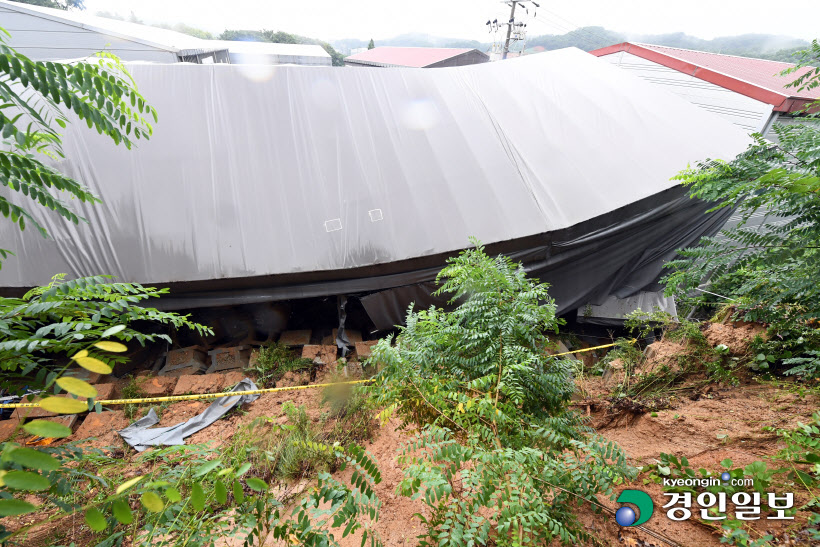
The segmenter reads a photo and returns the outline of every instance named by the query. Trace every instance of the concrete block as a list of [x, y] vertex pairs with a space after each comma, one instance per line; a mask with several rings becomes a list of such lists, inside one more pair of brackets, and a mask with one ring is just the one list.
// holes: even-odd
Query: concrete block
[[244, 372], [238, 371], [231, 371], [225, 373], [221, 375], [223, 377], [222, 382], [220, 389], [222, 391], [226, 391], [241, 381], [247, 376]]
[[248, 366], [250, 367], [254, 367], [258, 364], [258, 360], [260, 349], [261, 348], [254, 348], [256, 349], [252, 349], [249, 357], [249, 361]]
[[363, 374], [363, 368], [360, 362], [352, 361], [347, 364], [345, 368], [347, 372], [347, 375], [354, 377], [361, 377]]
[[372, 352], [372, 347], [378, 343], [378, 339], [373, 341], [357, 342], [355, 345], [355, 350], [356, 354], [360, 360], [365, 359], [370, 357]]
[[116, 384], [112, 383], [102, 383], [100, 384], [94, 384], [94, 388], [98, 390], [97, 400], [109, 400], [115, 398]]
[[122, 410], [117, 411], [104, 411], [100, 413], [93, 412], [88, 414], [82, 424], [74, 434], [72, 438], [78, 440], [101, 436], [110, 432], [122, 429], [129, 424]]
[[15, 418], [0, 421], [0, 443], [10, 439], [17, 429], [18, 425], [20, 424], [20, 420]]
[[[344, 330], [351, 344], [355, 345], [355, 343], [362, 341], [362, 336], [360, 331], [352, 330]], [[332, 333], [329, 335], [324, 337], [321, 342], [322, 345], [336, 345], [336, 338], [338, 334], [338, 329], [332, 329]]]
[[64, 376], [69, 376], [83, 380], [91, 384], [95, 384], [108, 381], [111, 375], [102, 375], [102, 374], [89, 371], [80, 367], [75, 367], [67, 370]]
[[184, 375], [179, 377], [175, 388], [172, 395], [198, 394], [207, 393], [216, 393], [222, 390], [224, 380], [224, 376], [220, 374], [206, 374], [202, 375]]
[[155, 349], [152, 345], [141, 346], [137, 345], [137, 349], [128, 353], [124, 362], [118, 363], [113, 365], [113, 376], [120, 377], [133, 372], [136, 368], [150, 368], [153, 363], [151, 356]]
[[168, 395], [174, 390], [178, 379], [175, 377], [138, 377], [136, 380], [139, 388], [142, 392], [144, 397], [156, 397]]
[[160, 376], [169, 376], [176, 377], [184, 375], [198, 374], [204, 372], [208, 366], [206, 353], [198, 346], [192, 346], [175, 350], [168, 352], [165, 365], [158, 374]]
[[[347, 329], [346, 328], [345, 332], [349, 341], [354, 345], [357, 343], [362, 342], [362, 335], [360, 331]], [[333, 329], [331, 337], [335, 345], [335, 340], [338, 333], [338, 329]]]
[[73, 430], [79, 421], [79, 415], [75, 414], [73, 415], [64, 415], [47, 418], [44, 420], [55, 422], [63, 425]]
[[[45, 410], [39, 407], [18, 407], [20, 408], [15, 408], [11, 416], [12, 419], [29, 419], [49, 417], [57, 416], [57, 414]], [[20, 401], [21, 403], [36, 402], [40, 401], [41, 397], [36, 397], [30, 401], [25, 397]], [[65, 393], [56, 396], [59, 397], [68, 397], [69, 395]]]
[[206, 373], [220, 372], [229, 370], [244, 369], [249, 366], [250, 352], [250, 347], [246, 346], [237, 346], [228, 348], [221, 348], [208, 352], [211, 358], [211, 364]]
[[301, 358], [309, 359], [315, 362], [317, 360], [323, 364], [327, 365], [336, 361], [338, 349], [335, 345], [307, 345], [303, 347]]
[[279, 339], [280, 343], [290, 347], [299, 346], [304, 346], [310, 344], [312, 330], [295, 330], [293, 331], [286, 331], [282, 333]]

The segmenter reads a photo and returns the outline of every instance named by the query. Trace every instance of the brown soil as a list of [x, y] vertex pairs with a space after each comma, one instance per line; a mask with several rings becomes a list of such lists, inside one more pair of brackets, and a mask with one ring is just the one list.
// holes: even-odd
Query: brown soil
[[[423, 524], [414, 516], [417, 512], [428, 518], [429, 512], [421, 499], [415, 501], [397, 494], [396, 490], [403, 477], [402, 469], [397, 462], [397, 452], [410, 438], [411, 434], [398, 428], [398, 422], [394, 419], [378, 430], [374, 440], [363, 445], [376, 460], [382, 481], [374, 488], [382, 504], [379, 519], [374, 528], [386, 546], [413, 546], [417, 544], [416, 537], [423, 531]], [[361, 532], [340, 541], [341, 547], [358, 547], [361, 543]], [[348, 481], [353, 470], [349, 468], [336, 477], [343, 481]]]
[[740, 322], [727, 324], [719, 323], [710, 323], [705, 330], [704, 333], [710, 345], [713, 347], [723, 344], [727, 346], [733, 355], [743, 355], [748, 351], [750, 342], [758, 335], [764, 338], [766, 329], [763, 325], [754, 323]]
[[[598, 411], [592, 411], [592, 424], [607, 439], [617, 442], [629, 456], [630, 463], [637, 466], [655, 463], [662, 452], [687, 457], [693, 469], [703, 468], [713, 472], [721, 470], [720, 461], [731, 458], [734, 467], [741, 467], [756, 461], [764, 461], [784, 447], [777, 436], [763, 427], [792, 428], [800, 421], [806, 422], [817, 408], [817, 398], [801, 398], [791, 392], [766, 385], [746, 385], [712, 391], [695, 401], [685, 398], [676, 400], [674, 408], [657, 412], [657, 417], [647, 413], [612, 421], [607, 405], [598, 405]], [[634, 488], [647, 491], [655, 501], [656, 515], [645, 526], [670, 538], [682, 546], [720, 545], [720, 538], [714, 531], [692, 519], [680, 522], [669, 521], [657, 510], [669, 500], [662, 495], [661, 486], [653, 483], [642, 484], [646, 474], [642, 474], [637, 480], [623, 488]], [[629, 538], [651, 545], [666, 545], [661, 541], [637, 530], [619, 528], [610, 514], [594, 515], [586, 509], [582, 514], [582, 520], [590, 531], [595, 531], [611, 545], [623, 545], [618, 538], [623, 537], [626, 544], [630, 544]], [[782, 536], [785, 525], [780, 521], [755, 521], [755, 528]], [[618, 505], [605, 499], [602, 504], [614, 510]]]
[[646, 349], [644, 354], [645, 358], [636, 372], [645, 374], [652, 373], [658, 373], [662, 370], [666, 369], [672, 372], [679, 372], [681, 364], [677, 356], [684, 354], [686, 350], [686, 344], [679, 342], [666, 340], [650, 344]]
[[[582, 397], [573, 405], [589, 418], [589, 423], [607, 439], [617, 442], [626, 453], [631, 464], [637, 466], [654, 464], [663, 452], [687, 457], [691, 467], [719, 471], [721, 461], [730, 458], [736, 468], [772, 456], [784, 447], [776, 434], [763, 428], [793, 428], [799, 421], [806, 422], [819, 405], [815, 395], [799, 396], [796, 390], [751, 381], [739, 386], [700, 383], [687, 391], [676, 392], [668, 397], [668, 408], [652, 413], [638, 405], [615, 404], [611, 398], [611, 390], [626, 378], [623, 363], [612, 362], [610, 376], [582, 379]], [[380, 518], [374, 527], [386, 546], [413, 546], [424, 526], [415, 514], [428, 515], [425, 503], [397, 495], [396, 490], [404, 475], [397, 461], [398, 450], [408, 440], [410, 433], [399, 430], [394, 419], [376, 431], [373, 439], [363, 444], [378, 464], [382, 480], [375, 490], [381, 502]], [[188, 444], [211, 443], [218, 447], [228, 441], [243, 426], [263, 417], [282, 424], [286, 420], [281, 406], [287, 401], [304, 406], [315, 423], [326, 409], [320, 404], [322, 392], [319, 388], [266, 394], [187, 439]], [[655, 516], [643, 526], [683, 547], [720, 546], [720, 536], [712, 529], [694, 519], [678, 522], [667, 519], [660, 507], [667, 502], [660, 485], [651, 482], [644, 484], [647, 474], [643, 472], [633, 483], [621, 485], [617, 491], [628, 488], [645, 490], [655, 501]], [[617, 526], [611, 512], [594, 512], [587, 506], [578, 508], [578, 516], [585, 528], [599, 539], [599, 545], [618, 546], [663, 546], [671, 544], [639, 530]], [[704, 331], [711, 344], [726, 344], [735, 355], [747, 352], [749, 338], [763, 331], [760, 326], [711, 324]], [[645, 373], [676, 365], [679, 356], [686, 348], [680, 343], [665, 341], [651, 345], [638, 372]], [[89, 545], [87, 530], [77, 518], [72, 521], [67, 517], [43, 527], [26, 544], [35, 547], [46, 546], [56, 529], [69, 530], [70, 539], [81, 545]], [[208, 402], [190, 401], [170, 405], [162, 411], [161, 425], [170, 425], [190, 418], [207, 408]], [[779, 539], [794, 521], [772, 521], [763, 519], [752, 524], [757, 533], [771, 532]], [[113, 445], [121, 452], [123, 444], [113, 429], [98, 425], [93, 431], [98, 437], [93, 446]], [[277, 385], [302, 385], [310, 382], [306, 374], [289, 373]], [[362, 541], [360, 532], [340, 541], [343, 547], [358, 546]], [[3, 523], [13, 528], [27, 524], [27, 519], [2, 519]], [[601, 504], [614, 512], [618, 504], [602, 496]], [[108, 417], [117, 428], [125, 425], [120, 414]], [[332, 380], [331, 372], [320, 372], [315, 383]], [[353, 470], [335, 473], [338, 480], [347, 481]], [[220, 545], [231, 547], [242, 542], [223, 541]], [[796, 505], [807, 501], [796, 492]], [[777, 545], [809, 545], [779, 541]], [[126, 447], [122, 457], [134, 457]], [[75, 438], [84, 436], [79, 428]], [[271, 539], [264, 545], [277, 545]], [[134, 468], [134, 475], [145, 471]]]

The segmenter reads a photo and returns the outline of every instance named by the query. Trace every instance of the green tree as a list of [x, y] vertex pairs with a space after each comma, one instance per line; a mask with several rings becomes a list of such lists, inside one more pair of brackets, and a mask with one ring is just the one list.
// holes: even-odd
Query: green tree
[[214, 35], [206, 30], [180, 23], [173, 25], [162, 23], [151, 25], [156, 27], [171, 30], [192, 36], [203, 39], [209, 40], [214, 39]]
[[613, 484], [631, 473], [619, 448], [590, 433], [567, 406], [575, 388], [569, 360], [549, 356], [547, 333], [557, 331], [556, 305], [547, 292], [547, 286], [528, 279], [522, 266], [505, 257], [490, 258], [476, 241], [476, 247], [451, 260], [438, 276], [442, 292], [451, 297], [452, 312], [436, 308], [410, 312], [394, 346], [383, 340], [374, 348], [373, 360], [384, 365], [378, 383], [381, 401], [388, 406], [383, 418], [394, 411], [421, 430], [403, 449], [400, 461], [405, 465], [402, 494], [424, 500], [430, 510], [426, 533], [420, 545], [546, 545], [556, 538], [567, 544], [580, 543], [588, 537], [572, 515], [572, 506], [586, 502], [597, 504], [597, 494], [611, 495]]
[[375, 44], [373, 39], [371, 38], [368, 44], [367, 49], [370, 50], [375, 48]]
[[14, 2], [38, 6], [64, 10], [74, 9], [85, 10], [84, 0], [12, 0]]
[[[132, 10], [128, 17], [123, 16], [118, 13], [114, 13], [106, 11], [97, 11], [96, 16], [128, 22], [138, 24], [144, 24], [143, 20], [138, 18]], [[167, 25], [164, 26], [160, 25], [156, 25], [162, 28], [171, 28]]]
[[[32, 217], [28, 208], [33, 203], [51, 209], [64, 218], [75, 223], [85, 220], [74, 212], [68, 203], [56, 196], [58, 191], [82, 202], [96, 203], [100, 201], [86, 186], [44, 163], [44, 157], [63, 158], [62, 137], [55, 127], [65, 128], [69, 121], [68, 112], [111, 140], [130, 149], [135, 140], [150, 138], [152, 127], [146, 117], [152, 117], [156, 122], [156, 112], [138, 92], [133, 81], [119, 60], [110, 54], [100, 53], [96, 62], [62, 63], [32, 61], [5, 44], [6, 30], [0, 29], [0, 140], [0, 183], [10, 191], [19, 193], [16, 200], [8, 193], [0, 196], [0, 212], [24, 230], [28, 222], [45, 237], [49, 236], [46, 229]], [[10, 251], [0, 249], [0, 257], [5, 258]]]
[[[811, 113], [789, 125], [775, 124], [776, 145], [756, 135], [752, 146], [731, 161], [706, 160], [680, 173], [677, 178], [687, 185], [691, 196], [716, 203], [715, 209], [736, 207], [743, 220], [736, 227], [723, 230], [718, 237], [704, 238], [698, 246], [680, 251], [681, 258], [668, 264], [673, 271], [666, 278], [667, 294], [686, 295], [708, 279], [713, 291], [733, 299], [745, 319], [770, 322], [778, 335], [775, 339], [786, 359], [798, 358], [800, 354], [820, 349], [820, 332], [810, 327], [820, 315], [820, 213], [820, 119]], [[801, 89], [814, 89], [820, 83], [820, 47], [815, 39], [811, 48], [798, 55], [799, 64], [786, 73], [801, 73], [792, 86]], [[750, 218], [760, 211], [767, 213], [766, 219], [760, 227], [747, 225]], [[780, 342], [790, 338], [801, 339], [800, 345], [785, 350]], [[815, 359], [816, 365], [801, 370], [820, 369], [820, 359]], [[763, 361], [772, 361], [762, 353]], [[810, 111], [820, 106], [817, 102]]]

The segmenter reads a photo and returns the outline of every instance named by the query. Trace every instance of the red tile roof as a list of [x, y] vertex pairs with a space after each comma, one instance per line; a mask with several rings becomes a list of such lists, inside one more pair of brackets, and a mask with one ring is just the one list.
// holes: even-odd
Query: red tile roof
[[375, 64], [422, 68], [471, 51], [471, 48], [439, 48], [417, 47], [395, 47], [381, 46], [345, 58], [346, 61], [358, 61], [367, 64]]
[[792, 111], [802, 109], [807, 102], [820, 98], [820, 88], [799, 91], [784, 86], [811, 68], [806, 68], [786, 76], [780, 76], [780, 72], [795, 65], [789, 63], [704, 52], [656, 45], [625, 42], [589, 52], [599, 57], [623, 51], [680, 71], [739, 93], [773, 105], [776, 111]]

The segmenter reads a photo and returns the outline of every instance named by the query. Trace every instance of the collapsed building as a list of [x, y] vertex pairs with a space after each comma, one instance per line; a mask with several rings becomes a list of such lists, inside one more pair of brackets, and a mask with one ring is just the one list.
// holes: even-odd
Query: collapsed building
[[602, 60], [575, 49], [565, 49], [502, 62], [438, 69], [387, 68], [372, 71], [318, 67], [276, 66], [257, 71], [230, 64], [128, 64], [142, 95], [160, 114], [151, 139], [128, 151], [79, 123], [70, 124], [64, 135], [65, 158], [53, 166], [89, 186], [104, 203], [74, 205], [88, 223], [72, 224], [40, 207], [30, 208], [51, 238], [1, 222], [2, 246], [16, 253], [0, 269], [0, 286], [6, 295], [49, 282], [54, 273], [65, 272], [71, 277], [110, 274], [123, 281], [171, 287], [171, 295], [150, 305], [181, 310], [244, 306], [272, 313], [267, 330], [283, 329], [286, 321], [277, 303], [321, 297], [342, 305], [356, 301], [378, 331], [401, 323], [411, 302], [422, 308], [434, 303], [435, 277], [448, 258], [469, 246], [468, 237], [476, 236], [492, 254], [503, 253], [522, 263], [529, 273], [550, 284], [561, 314], [626, 299], [669, 308], [670, 303], [656, 292], [663, 265], [677, 250], [719, 230], [731, 211], [708, 212], [709, 204], [691, 198], [673, 177], [689, 164], [708, 158], [731, 159], [751, 142], [743, 130]]

